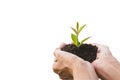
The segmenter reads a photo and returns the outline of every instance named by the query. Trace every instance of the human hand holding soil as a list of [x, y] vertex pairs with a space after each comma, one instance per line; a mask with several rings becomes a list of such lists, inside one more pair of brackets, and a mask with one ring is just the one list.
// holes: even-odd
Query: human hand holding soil
[[87, 61], [86, 61], [79, 57], [68, 52], [63, 51], [62, 52], [60, 48], [61, 48], [66, 44], [61, 44], [63, 45], [59, 48], [57, 48], [54, 52], [54, 56], [55, 54], [56, 59], [53, 65], [53, 71], [58, 74], [61, 79], [64, 80], [98, 80], [98, 78], [94, 69], [92, 65], [92, 64]]
[[92, 63], [99, 77], [103, 80], [120, 80], [119, 75], [120, 77], [120, 64], [118, 60], [112, 55], [109, 49], [106, 45], [96, 44], [92, 44], [95, 45], [98, 47], [97, 59]]
[[[92, 64], [75, 55], [68, 52], [62, 51], [59, 49], [61, 48], [66, 44], [61, 44], [63, 45], [59, 48], [57, 48], [54, 52], [54, 56], [55, 54], [56, 59], [53, 65], [53, 69], [55, 73], [57, 73], [62, 80], [81, 80], [79, 79], [86, 80], [98, 80], [97, 75], [98, 75], [101, 80], [119, 80], [120, 72], [120, 64], [118, 60], [112, 55], [108, 47], [104, 45], [98, 44], [91, 44], [98, 47], [97, 56], [96, 60], [93, 61]], [[94, 65], [94, 69], [93, 67]]]

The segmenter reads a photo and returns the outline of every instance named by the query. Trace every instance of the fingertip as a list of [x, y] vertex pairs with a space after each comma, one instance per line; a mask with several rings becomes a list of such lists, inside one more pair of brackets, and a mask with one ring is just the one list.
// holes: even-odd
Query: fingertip
[[98, 43], [89, 43], [92, 44], [94, 46]]
[[63, 48], [66, 44], [63, 42], [60, 44], [60, 48]]
[[98, 48], [102, 45], [97, 43], [96, 43], [92, 43], [92, 45], [98, 47]]
[[56, 48], [54, 51], [54, 56], [57, 57], [59, 56], [61, 49], [60, 48]]
[[58, 51], [61, 51], [61, 47], [62, 48], [66, 45], [63, 41], [59, 46], [59, 47], [54, 50], [54, 56], [57, 57], [57, 56], [60, 52]]

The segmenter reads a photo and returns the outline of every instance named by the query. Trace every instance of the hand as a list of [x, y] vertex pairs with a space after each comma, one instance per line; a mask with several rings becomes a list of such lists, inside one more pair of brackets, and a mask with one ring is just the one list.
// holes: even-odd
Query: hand
[[120, 77], [120, 64], [116, 58], [112, 56], [112, 55], [108, 47], [104, 45], [96, 44], [92, 44], [95, 45], [98, 47], [97, 59], [92, 63], [97, 73], [102, 80], [120, 80], [119, 75]]
[[60, 48], [57, 48], [54, 52], [54, 57], [55, 55], [56, 59], [53, 65], [53, 71], [57, 74], [58, 74], [61, 79], [64, 80], [98, 80], [97, 76], [93, 67], [90, 62], [85, 61], [79, 57], [68, 52], [62, 51], [59, 49], [62, 47], [66, 44], [62, 44], [62, 46], [60, 46]]

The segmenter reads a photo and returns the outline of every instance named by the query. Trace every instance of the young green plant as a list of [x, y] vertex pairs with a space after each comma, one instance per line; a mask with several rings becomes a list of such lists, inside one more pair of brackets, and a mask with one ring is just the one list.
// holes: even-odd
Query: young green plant
[[87, 37], [80, 41], [79, 40], [78, 38], [80, 33], [86, 25], [86, 24], [83, 25], [79, 27], [79, 23], [77, 21], [76, 26], [76, 28], [71, 27], [71, 28], [74, 32], [76, 34], [71, 33], [71, 38], [75, 46], [76, 45], [78, 47], [80, 47], [84, 42], [90, 38], [91, 37]]

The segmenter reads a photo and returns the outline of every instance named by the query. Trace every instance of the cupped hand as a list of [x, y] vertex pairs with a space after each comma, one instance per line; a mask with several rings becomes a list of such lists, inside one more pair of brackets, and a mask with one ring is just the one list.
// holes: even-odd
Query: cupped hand
[[99, 44], [94, 43], [96, 44], [92, 44], [95, 45], [98, 47], [97, 58], [93, 63], [92, 63], [97, 73], [102, 80], [119, 80], [120, 72], [120, 64], [116, 58], [112, 55], [110, 50], [109, 50], [108, 46]]
[[65, 44], [62, 44], [59, 48], [55, 49], [54, 54], [54, 55], [56, 59], [53, 65], [53, 71], [58, 74], [61, 79], [64, 80], [69, 80], [67, 79], [72, 80], [98, 80], [96, 73], [92, 65], [90, 65], [92, 64], [88, 62], [75, 55], [68, 52], [62, 51], [61, 50], [62, 46], [63, 48]]

